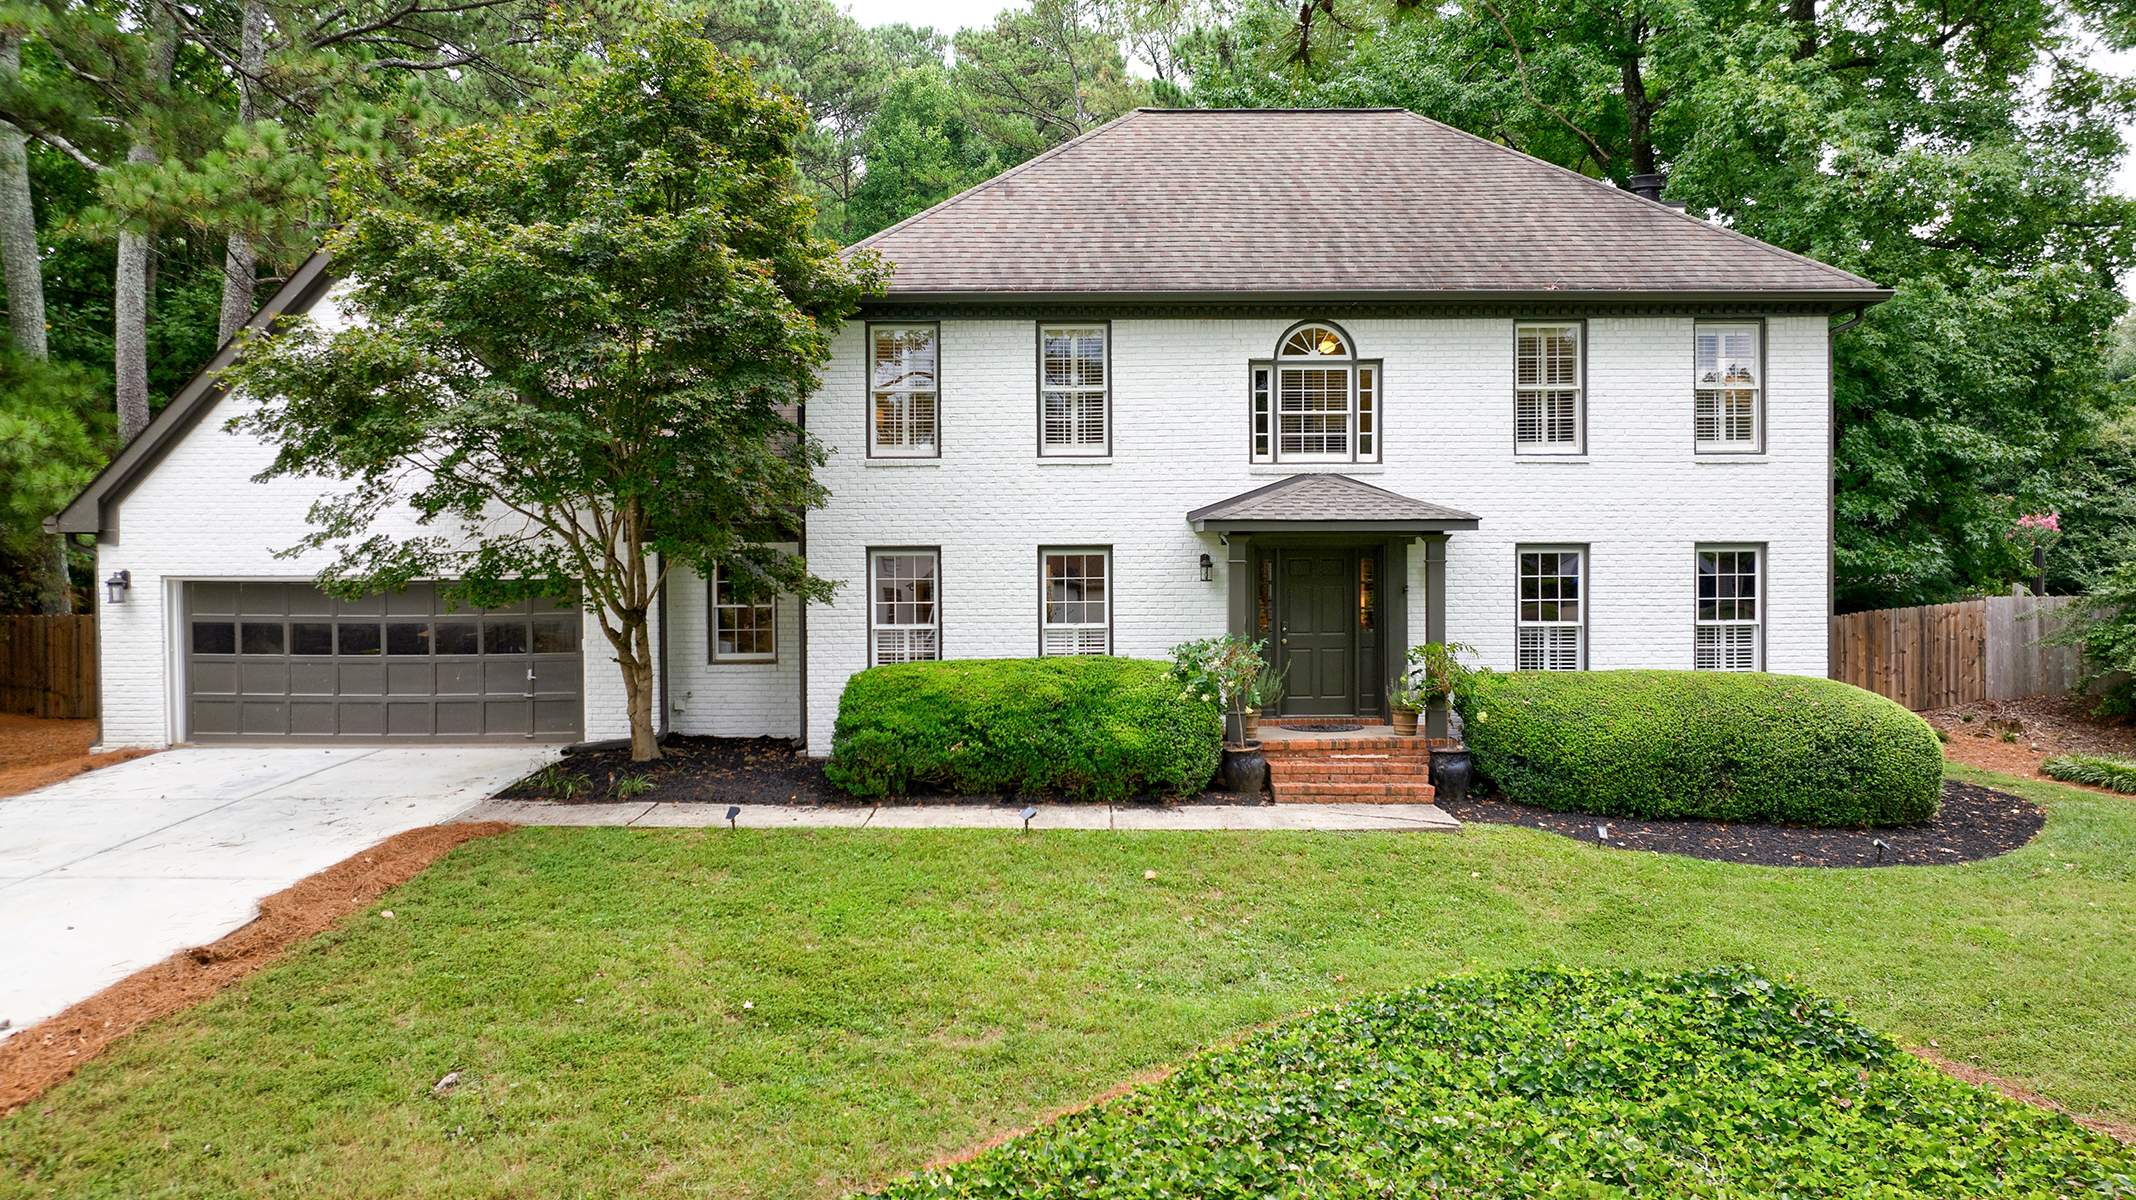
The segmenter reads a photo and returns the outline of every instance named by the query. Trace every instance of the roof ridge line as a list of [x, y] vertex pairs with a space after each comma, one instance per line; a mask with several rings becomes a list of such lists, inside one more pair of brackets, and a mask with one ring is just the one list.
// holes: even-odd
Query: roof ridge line
[[1060, 144], [875, 233], [844, 248], [849, 251], [863, 248], [935, 213], [945, 211], [963, 201], [1021, 174], [1047, 160], [1114, 128], [1149, 110], [1138, 108]]
[[1719, 232], [1749, 243], [1758, 249], [1770, 252], [1838, 274], [1872, 289], [1879, 287], [1873, 281], [1833, 265], [1761, 240], [1741, 231], [1700, 218], [1660, 202], [1647, 199], [1603, 181], [1529, 154], [1516, 148], [1496, 142], [1406, 108], [1376, 111], [1397, 111], [1499, 151], [1562, 173], [1613, 194], [1646, 203], [1700, 228]]

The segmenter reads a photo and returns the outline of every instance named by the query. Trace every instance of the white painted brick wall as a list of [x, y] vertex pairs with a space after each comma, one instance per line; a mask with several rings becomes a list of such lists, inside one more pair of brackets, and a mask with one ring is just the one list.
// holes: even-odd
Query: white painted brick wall
[[[1350, 472], [1382, 488], [1479, 514], [1481, 529], [1452, 535], [1448, 545], [1448, 637], [1477, 646], [1490, 666], [1512, 667], [1516, 545], [1571, 542], [1591, 547], [1590, 666], [1689, 668], [1697, 543], [1767, 543], [1766, 669], [1822, 676], [1826, 668], [1828, 381], [1823, 317], [1768, 320], [1766, 453], [1742, 458], [1693, 454], [1690, 317], [1597, 318], [1588, 322], [1588, 455], [1574, 461], [1512, 454], [1512, 320], [1475, 318], [1344, 321], [1362, 356], [1386, 360], [1383, 464]], [[1039, 593], [1037, 550], [1042, 546], [1110, 545], [1114, 552], [1116, 653], [1156, 658], [1179, 640], [1223, 632], [1226, 614], [1225, 553], [1215, 536], [1192, 533], [1186, 511], [1271, 482], [1287, 472], [1246, 462], [1246, 362], [1271, 355], [1286, 319], [1116, 320], [1113, 324], [1114, 457], [1096, 466], [1036, 457], [1035, 323], [1022, 320], [947, 320], [941, 330], [942, 458], [921, 464], [865, 457], [864, 331], [858, 322], [844, 331], [807, 423], [835, 452], [823, 475], [833, 500], [809, 519], [809, 564], [819, 575], [846, 582], [836, 603], [810, 610], [808, 748], [824, 754], [845, 679], [865, 665], [865, 557], [868, 547], [940, 546], [943, 655], [958, 658], [1036, 654]], [[1411, 549], [1410, 631], [1424, 638], [1422, 547]], [[1213, 583], [1198, 581], [1197, 556], [1207, 551], [1219, 565]]]
[[668, 597], [671, 728], [682, 734], [743, 737], [770, 736], [791, 738], [799, 735], [800, 652], [798, 642], [799, 600], [781, 595], [774, 611], [774, 638], [779, 657], [773, 662], [711, 662], [710, 654], [709, 587], [703, 578], [683, 567], [669, 576]]

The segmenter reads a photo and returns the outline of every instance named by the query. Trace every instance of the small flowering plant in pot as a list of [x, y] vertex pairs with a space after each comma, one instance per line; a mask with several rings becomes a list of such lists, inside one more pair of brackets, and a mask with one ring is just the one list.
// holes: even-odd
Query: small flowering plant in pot
[[1406, 677], [1390, 688], [1387, 694], [1390, 721], [1397, 736], [1414, 736], [1417, 731], [1418, 717], [1425, 703], [1421, 691], [1410, 685]]
[[1188, 642], [1174, 647], [1172, 675], [1188, 693], [1217, 699], [1235, 721], [1240, 740], [1224, 744], [1218, 779], [1227, 790], [1238, 792], [1260, 792], [1267, 786], [1267, 767], [1258, 742], [1247, 736], [1246, 712], [1266, 667], [1262, 654], [1266, 640], [1252, 640], [1236, 634]]

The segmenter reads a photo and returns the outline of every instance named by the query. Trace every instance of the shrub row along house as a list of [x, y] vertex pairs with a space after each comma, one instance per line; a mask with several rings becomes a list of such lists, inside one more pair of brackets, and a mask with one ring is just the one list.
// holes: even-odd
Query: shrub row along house
[[[803, 547], [815, 574], [845, 583], [833, 604], [737, 603], [720, 579], [670, 582], [658, 611], [663, 722], [681, 733], [794, 736], [824, 755], [845, 680], [868, 665], [917, 659], [1089, 654], [1159, 657], [1174, 643], [1229, 630], [1262, 636], [1289, 679], [1283, 713], [1376, 716], [1409, 644], [1466, 641], [1500, 669], [1703, 668], [1825, 674], [1832, 546], [1830, 333], [1836, 319], [1890, 295], [1862, 279], [1400, 110], [1214, 111], [1139, 110], [862, 242], [897, 266], [892, 285], [842, 332], [820, 390], [797, 418], [831, 449], [828, 506], [807, 516]], [[55, 521], [58, 530], [99, 535], [101, 573], [129, 584], [102, 622], [106, 745], [184, 741], [605, 739], [627, 732], [621, 684], [612, 665], [584, 663], [589, 630], [569, 611], [445, 613], [425, 586], [363, 602], [328, 601], [307, 582], [317, 565], [274, 556], [301, 538], [313, 492], [294, 482], [251, 483], [273, 451], [223, 428], [239, 404], [204, 374]], [[328, 264], [316, 259], [285, 285], [254, 323], [339, 317]]]

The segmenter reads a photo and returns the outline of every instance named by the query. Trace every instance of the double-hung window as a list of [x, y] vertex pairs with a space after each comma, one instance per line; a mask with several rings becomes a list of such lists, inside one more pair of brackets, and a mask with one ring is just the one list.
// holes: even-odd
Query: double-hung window
[[1694, 669], [1752, 671], [1759, 669], [1761, 653], [1761, 571], [1763, 550], [1755, 547], [1700, 547], [1697, 552], [1697, 612], [1695, 628]]
[[1100, 324], [1046, 325], [1039, 326], [1040, 374], [1040, 455], [1101, 457], [1109, 453], [1109, 391], [1108, 326]]
[[873, 325], [869, 327], [871, 408], [869, 448], [870, 457], [934, 457], [939, 455], [939, 405], [938, 354], [939, 326], [927, 325]]
[[718, 662], [745, 661], [773, 661], [775, 657], [775, 610], [773, 593], [763, 585], [749, 594], [743, 594], [750, 589], [738, 589], [727, 565], [721, 562], [715, 568], [711, 591], [713, 622], [712, 660]]
[[1700, 322], [1694, 326], [1695, 449], [1702, 452], [1757, 452], [1762, 446], [1762, 384], [1761, 325], [1755, 322], [1722, 323]]
[[870, 665], [938, 659], [940, 655], [940, 619], [938, 597], [938, 554], [935, 550], [899, 549], [870, 552]]
[[1105, 549], [1044, 550], [1041, 555], [1042, 614], [1041, 655], [1101, 655], [1110, 654], [1110, 585], [1109, 554]]
[[1381, 363], [1359, 360], [1349, 335], [1327, 324], [1304, 324], [1293, 329], [1280, 341], [1275, 359], [1251, 364], [1251, 449], [1254, 462], [1377, 462], [1380, 455]]
[[1516, 452], [1530, 454], [1579, 454], [1584, 451], [1582, 410], [1584, 397], [1582, 327], [1576, 323], [1522, 324], [1515, 326], [1515, 410]]
[[1519, 592], [1517, 630], [1516, 670], [1581, 670], [1585, 660], [1584, 618], [1586, 610], [1584, 588], [1585, 550], [1578, 548], [1521, 548], [1518, 552]]

